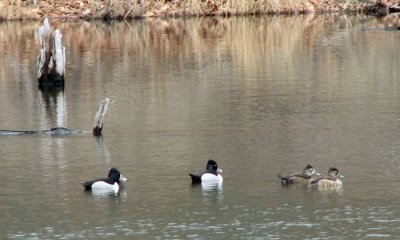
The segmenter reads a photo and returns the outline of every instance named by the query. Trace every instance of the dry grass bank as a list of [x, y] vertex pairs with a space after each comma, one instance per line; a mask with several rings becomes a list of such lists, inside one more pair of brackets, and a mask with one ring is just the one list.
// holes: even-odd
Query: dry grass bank
[[377, 0], [78, 0], [74, 1], [62, 0], [2, 0], [0, 3], [0, 19], [10, 20], [43, 19], [44, 17], [59, 18], [113, 19], [124, 19], [148, 17], [172, 17], [195, 16], [218, 15], [226, 16], [235, 15], [266, 14], [270, 13], [293, 14], [313, 12], [363, 12], [371, 6], [375, 4]]

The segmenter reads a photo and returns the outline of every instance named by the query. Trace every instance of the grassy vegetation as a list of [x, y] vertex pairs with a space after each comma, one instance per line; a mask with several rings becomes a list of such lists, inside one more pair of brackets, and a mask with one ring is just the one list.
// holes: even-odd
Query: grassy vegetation
[[13, 19], [43, 19], [44, 17], [63, 18], [111, 19], [123, 19], [149, 17], [178, 17], [195, 16], [218, 15], [226, 16], [237, 15], [272, 14], [276, 13], [281, 14], [293, 14], [315, 12], [362, 12], [369, 6], [375, 3], [377, 0], [78, 0], [74, 1], [64, 0], [2, 0], [0, 3], [0, 19], [12, 20]]

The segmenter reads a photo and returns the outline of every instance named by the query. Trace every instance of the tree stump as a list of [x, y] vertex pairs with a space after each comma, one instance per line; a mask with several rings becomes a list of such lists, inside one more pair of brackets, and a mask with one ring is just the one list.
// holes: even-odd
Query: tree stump
[[40, 47], [39, 55], [37, 60], [38, 76], [38, 81], [39, 89], [43, 90], [64, 89], [65, 58], [65, 48], [62, 44], [62, 35], [59, 29], [55, 30], [52, 34], [51, 29], [49, 22], [47, 18], [45, 18], [42, 26], [39, 27], [38, 32], [38, 36]]

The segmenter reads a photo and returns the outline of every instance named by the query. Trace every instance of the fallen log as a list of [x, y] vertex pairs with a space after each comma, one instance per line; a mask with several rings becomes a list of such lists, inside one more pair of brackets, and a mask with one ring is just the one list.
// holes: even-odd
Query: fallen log
[[47, 18], [45, 18], [42, 26], [40, 26], [37, 32], [40, 47], [39, 54], [37, 61], [38, 81], [39, 89], [43, 90], [54, 89], [64, 89], [64, 84], [65, 62], [65, 48], [62, 44], [62, 35], [59, 29], [55, 30], [52, 34], [51, 29], [49, 22]]
[[71, 129], [63, 127], [55, 127], [48, 130], [0, 130], [0, 136], [26, 135], [27, 134], [42, 134], [54, 136], [63, 136], [73, 134], [86, 134], [91, 133], [95, 136], [102, 136], [103, 121], [108, 108], [109, 98], [104, 98], [99, 104], [98, 109], [95, 115], [95, 123], [94, 128], [90, 131]]

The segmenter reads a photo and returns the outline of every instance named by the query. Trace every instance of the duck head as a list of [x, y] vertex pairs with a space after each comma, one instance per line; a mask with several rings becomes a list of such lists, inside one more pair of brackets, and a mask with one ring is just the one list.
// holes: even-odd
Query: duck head
[[317, 174], [314, 168], [311, 164], [307, 164], [304, 168], [303, 170], [303, 174], [307, 176], [311, 176], [310, 177], [315, 174], [317, 175], [321, 175], [318, 173]]
[[339, 171], [337, 168], [333, 167], [331, 167], [330, 169], [329, 167], [328, 174], [329, 176], [335, 179], [336, 179], [340, 176]]
[[126, 180], [126, 178], [120, 174], [119, 170], [115, 168], [111, 168], [108, 174], [108, 178], [111, 180], [115, 182], [121, 181], [125, 182]]
[[218, 166], [216, 162], [214, 160], [210, 159], [210, 161], [209, 159], [207, 163], [206, 170], [209, 171], [211, 173], [217, 174], [221, 172], [222, 172], [222, 170], [218, 168]]

